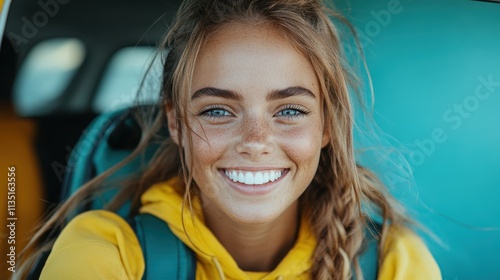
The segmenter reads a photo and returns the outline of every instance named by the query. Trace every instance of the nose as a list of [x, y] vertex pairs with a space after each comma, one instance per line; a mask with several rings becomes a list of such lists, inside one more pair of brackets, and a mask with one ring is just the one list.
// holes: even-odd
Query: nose
[[272, 142], [272, 128], [264, 118], [260, 117], [254, 117], [243, 120], [240, 129], [240, 133], [241, 137], [240, 140], [236, 146], [236, 151], [243, 156], [252, 159], [256, 159], [264, 155], [269, 154], [274, 150], [274, 146]]

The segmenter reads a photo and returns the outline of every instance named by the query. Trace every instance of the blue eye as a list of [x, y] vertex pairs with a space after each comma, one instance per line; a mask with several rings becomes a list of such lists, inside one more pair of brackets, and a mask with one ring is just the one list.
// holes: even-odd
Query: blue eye
[[302, 117], [308, 114], [310, 112], [305, 109], [301, 107], [290, 105], [287, 106], [276, 114], [276, 116], [288, 118], [290, 119]]
[[230, 116], [231, 115], [227, 110], [221, 109], [213, 109], [206, 111], [204, 114], [211, 116], [218, 117], [226, 116]]
[[204, 116], [208, 118], [222, 118], [230, 116], [232, 116], [232, 115], [229, 111], [219, 107], [213, 107], [202, 111], [199, 115], [202, 116]]
[[302, 112], [298, 110], [294, 109], [286, 109], [281, 111], [276, 115], [287, 116], [296, 116], [302, 114]]

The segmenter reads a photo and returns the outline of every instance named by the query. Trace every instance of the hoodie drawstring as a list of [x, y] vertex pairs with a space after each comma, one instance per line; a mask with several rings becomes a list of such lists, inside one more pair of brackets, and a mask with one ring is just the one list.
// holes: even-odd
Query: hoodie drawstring
[[217, 258], [216, 257], [212, 257], [212, 261], [214, 264], [217, 270], [219, 275], [219, 279], [221, 280], [225, 280], [225, 276], [221, 266]]

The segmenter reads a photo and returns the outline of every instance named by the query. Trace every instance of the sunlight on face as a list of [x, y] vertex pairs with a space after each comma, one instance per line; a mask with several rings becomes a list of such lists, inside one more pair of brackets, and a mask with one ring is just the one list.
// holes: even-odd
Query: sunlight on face
[[191, 100], [188, 105], [190, 122], [193, 127], [193, 150], [186, 153], [187, 158], [193, 157], [193, 177], [201, 191], [205, 212], [212, 211], [239, 223], [248, 224], [270, 223], [287, 210], [297, 205], [297, 200], [311, 182], [317, 169], [321, 149], [328, 141], [323, 125], [320, 92], [317, 78], [308, 60], [288, 43], [276, 30], [266, 25], [232, 24], [219, 29], [203, 46], [196, 63], [192, 84]]

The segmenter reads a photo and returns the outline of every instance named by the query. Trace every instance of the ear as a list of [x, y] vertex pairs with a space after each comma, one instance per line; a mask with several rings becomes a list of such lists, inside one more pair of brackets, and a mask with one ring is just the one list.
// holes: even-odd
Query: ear
[[177, 127], [175, 110], [174, 109], [172, 103], [168, 102], [166, 106], [166, 112], [168, 125], [169, 133], [173, 141], [178, 145], [179, 145], [178, 137], [179, 133], [179, 131]]

